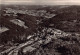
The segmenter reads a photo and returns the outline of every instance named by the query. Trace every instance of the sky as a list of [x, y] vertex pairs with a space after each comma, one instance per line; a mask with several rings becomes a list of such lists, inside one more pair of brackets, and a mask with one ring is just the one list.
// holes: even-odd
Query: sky
[[80, 5], [80, 0], [0, 0], [0, 4], [21, 4], [34, 5]]

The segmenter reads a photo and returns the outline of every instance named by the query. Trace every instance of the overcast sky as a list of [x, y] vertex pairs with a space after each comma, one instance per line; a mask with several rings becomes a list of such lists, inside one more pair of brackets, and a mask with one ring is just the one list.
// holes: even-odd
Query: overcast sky
[[80, 5], [80, 0], [0, 0], [0, 4], [25, 4], [38, 5]]

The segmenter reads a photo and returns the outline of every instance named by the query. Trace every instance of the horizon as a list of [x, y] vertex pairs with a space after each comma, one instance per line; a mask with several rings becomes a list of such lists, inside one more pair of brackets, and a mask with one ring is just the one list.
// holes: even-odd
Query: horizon
[[47, 1], [43, 0], [0, 0], [0, 4], [12, 5], [10, 4], [15, 5], [13, 4], [20, 5], [80, 5], [80, 0], [75, 0], [77, 1], [73, 0], [45, 0]]

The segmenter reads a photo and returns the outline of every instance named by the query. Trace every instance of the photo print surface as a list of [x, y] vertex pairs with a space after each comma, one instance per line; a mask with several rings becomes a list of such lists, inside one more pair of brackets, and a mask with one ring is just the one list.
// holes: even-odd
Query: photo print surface
[[80, 55], [80, 0], [0, 0], [0, 55]]

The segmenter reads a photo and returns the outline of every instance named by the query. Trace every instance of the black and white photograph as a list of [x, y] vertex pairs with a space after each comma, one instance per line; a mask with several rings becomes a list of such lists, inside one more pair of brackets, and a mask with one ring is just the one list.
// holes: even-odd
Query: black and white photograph
[[80, 0], [0, 0], [0, 55], [80, 55]]

